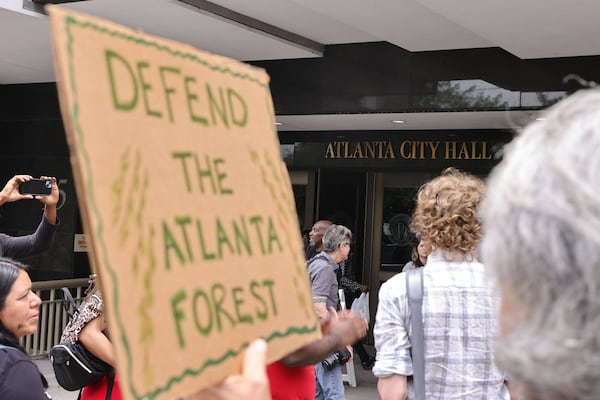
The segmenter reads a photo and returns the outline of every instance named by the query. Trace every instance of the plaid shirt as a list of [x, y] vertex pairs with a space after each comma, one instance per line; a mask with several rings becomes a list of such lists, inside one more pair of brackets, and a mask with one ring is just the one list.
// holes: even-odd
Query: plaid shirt
[[[427, 399], [486, 399], [511, 399], [504, 383], [505, 375], [495, 368], [492, 343], [499, 332], [496, 316], [498, 300], [491, 295], [492, 291], [486, 281], [483, 265], [475, 260], [456, 262], [446, 261], [441, 251], [429, 255], [423, 275], [424, 283], [423, 310], [425, 344], [425, 378]], [[374, 332], [377, 360], [372, 372], [379, 378], [395, 374], [409, 376], [413, 374], [410, 339], [411, 332], [410, 312], [407, 301], [405, 272], [395, 276], [382, 285], [380, 292]], [[409, 382], [409, 400], [413, 395], [412, 386]]]

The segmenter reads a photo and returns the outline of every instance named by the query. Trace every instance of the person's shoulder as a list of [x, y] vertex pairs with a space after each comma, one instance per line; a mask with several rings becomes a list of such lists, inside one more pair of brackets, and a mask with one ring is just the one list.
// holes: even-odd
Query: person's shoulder
[[396, 274], [382, 284], [380, 291], [380, 295], [385, 294], [395, 295], [406, 294], [406, 272]]
[[307, 261], [307, 262], [309, 269], [322, 269], [329, 265], [329, 264], [334, 263], [325, 253], [321, 252], [314, 257]]
[[32, 399], [49, 398], [44, 390], [38, 369], [34, 362], [21, 350], [14, 348], [2, 348], [0, 351], [0, 398], [7, 398], [16, 399], [20, 398], [27, 399]]
[[309, 265], [308, 271], [311, 283], [313, 287], [313, 292], [315, 289], [315, 285], [329, 286], [332, 282], [337, 281], [336, 274], [333, 267], [338, 267], [334, 264], [330, 267], [330, 261], [327, 257], [320, 255], [316, 256], [313, 260]]
[[401, 284], [404, 284], [406, 278], [406, 274], [407, 273], [403, 272], [394, 275], [385, 282], [384, 281], [384, 285], [391, 286], [397, 286]]
[[304, 246], [305, 256], [307, 260], [309, 260], [319, 253], [318, 252], [315, 247], [309, 243], [306, 243]]
[[4, 233], [0, 233], [0, 256], [3, 256], [4, 254], [4, 246], [10, 242], [12, 238], [11, 236]]
[[408, 270], [415, 269], [415, 265], [413, 261], [408, 261], [404, 266], [402, 270], [402, 272], [407, 272]]
[[19, 349], [15, 347], [10, 346], [0, 345], [0, 359], [20, 360], [21, 359], [30, 360], [28, 356], [22, 351]]
[[330, 277], [328, 276], [334, 277], [331, 279], [336, 279], [335, 276], [336, 276], [335, 271], [331, 268], [327, 262], [320, 261], [322, 262], [316, 262], [311, 265], [308, 270], [309, 274], [313, 277], [319, 276], [321, 280], [324, 276]]
[[9, 369], [15, 367], [15, 365], [19, 365], [20, 368], [29, 369], [35, 370], [35, 365], [31, 359], [23, 352], [16, 348], [4, 347], [0, 349], [0, 376], [4, 376]]

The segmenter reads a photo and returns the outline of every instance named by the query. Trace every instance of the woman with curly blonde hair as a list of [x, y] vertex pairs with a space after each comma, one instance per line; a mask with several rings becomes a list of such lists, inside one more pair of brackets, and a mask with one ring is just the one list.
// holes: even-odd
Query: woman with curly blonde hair
[[[424, 375], [426, 399], [482, 399], [509, 400], [510, 395], [505, 384], [505, 375], [494, 366], [493, 341], [500, 333], [496, 317], [497, 301], [487, 284], [484, 266], [477, 259], [476, 248], [481, 237], [481, 227], [477, 214], [477, 208], [484, 192], [484, 184], [480, 179], [451, 168], [419, 189], [411, 228], [433, 248], [427, 259], [427, 263], [422, 269], [423, 297], [422, 309], [424, 333]], [[408, 382], [406, 377], [413, 375], [412, 347], [413, 333], [410, 309], [407, 302], [406, 273], [400, 273], [384, 283], [380, 290], [374, 333], [377, 358], [373, 372], [379, 378], [378, 389], [382, 400], [414, 399], [412, 381]]]

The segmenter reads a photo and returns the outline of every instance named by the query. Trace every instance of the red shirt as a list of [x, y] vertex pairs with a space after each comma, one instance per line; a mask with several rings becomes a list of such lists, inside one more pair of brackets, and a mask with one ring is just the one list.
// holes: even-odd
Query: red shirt
[[272, 400], [314, 400], [316, 387], [314, 370], [314, 366], [300, 367], [288, 367], [279, 362], [275, 362], [267, 366], [267, 373], [270, 385]]
[[[84, 388], [81, 396], [81, 400], [105, 400], [106, 396], [106, 392], [108, 387], [108, 380], [110, 376], [106, 375], [99, 380], [99, 381]], [[111, 396], [111, 400], [122, 400], [122, 397], [120, 389], [118, 376], [119, 375], [115, 374], [114, 384]]]
[[[275, 362], [267, 366], [267, 373], [270, 385], [272, 400], [314, 400], [316, 387], [314, 371], [314, 366], [300, 367], [287, 367], [279, 362]], [[104, 400], [108, 382], [108, 376], [105, 376], [99, 381], [85, 388], [82, 395], [82, 400]], [[116, 399], [121, 400], [121, 394], [119, 386], [118, 377], [116, 376], [111, 399]]]

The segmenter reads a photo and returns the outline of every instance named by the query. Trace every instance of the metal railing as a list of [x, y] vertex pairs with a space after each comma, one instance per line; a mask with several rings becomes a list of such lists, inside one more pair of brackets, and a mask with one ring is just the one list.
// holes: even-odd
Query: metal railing
[[86, 289], [89, 285], [88, 277], [79, 279], [57, 280], [52, 281], [34, 282], [32, 285], [32, 289], [42, 300], [37, 332], [20, 339], [20, 343], [30, 356], [38, 358], [48, 354], [52, 346], [59, 342], [62, 332], [68, 321], [68, 316], [62, 305], [63, 298], [61, 291], [62, 287], [70, 288], [76, 302], [79, 304], [84, 295]]

